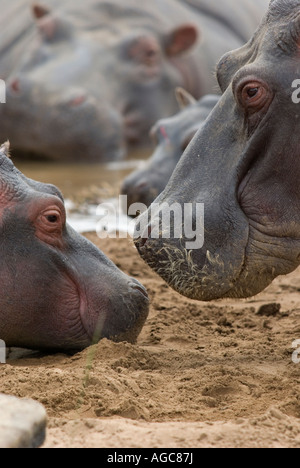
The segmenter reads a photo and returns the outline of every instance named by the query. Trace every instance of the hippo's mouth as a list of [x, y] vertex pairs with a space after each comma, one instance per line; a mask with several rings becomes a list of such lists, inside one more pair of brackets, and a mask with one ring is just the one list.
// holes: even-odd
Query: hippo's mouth
[[141, 331], [149, 312], [149, 299], [146, 289], [136, 280], [132, 278], [127, 278], [124, 274], [124, 279], [120, 278], [120, 282], [119, 287], [113, 284], [104, 276], [98, 274], [85, 280], [77, 273], [76, 265], [70, 267], [68, 274], [70, 280], [73, 286], [73, 290], [77, 298], [77, 315], [79, 314], [82, 332], [86, 341], [85, 346], [87, 346], [98, 343], [101, 339], [106, 338], [116, 342], [123, 341], [135, 343], [137, 338]]
[[85, 336], [85, 346], [90, 345], [97, 341], [96, 336], [100, 331], [103, 325], [100, 321], [99, 315], [94, 315], [92, 309], [89, 305], [88, 294], [84, 282], [79, 280], [80, 275], [71, 269], [67, 274], [69, 282], [73, 291], [74, 302], [75, 302], [73, 311], [74, 311], [72, 315], [78, 317], [81, 325], [82, 335]]
[[[59, 321], [57, 325], [59, 329], [59, 335], [64, 336], [64, 347], [74, 349], [74, 342], [76, 342], [76, 348], [84, 348], [92, 343], [93, 339], [93, 334], [88, 324], [89, 311], [87, 295], [84, 286], [81, 285], [73, 271], [68, 270], [61, 273], [60, 282], [60, 291], [61, 298], [59, 301], [57, 317]], [[68, 346], [68, 342], [70, 342], [70, 346]]]

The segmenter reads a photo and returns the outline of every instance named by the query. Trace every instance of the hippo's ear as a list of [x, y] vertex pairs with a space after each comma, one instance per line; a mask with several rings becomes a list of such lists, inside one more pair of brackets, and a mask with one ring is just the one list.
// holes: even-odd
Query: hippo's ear
[[166, 49], [167, 55], [171, 56], [175, 56], [185, 52], [192, 48], [196, 43], [200, 36], [198, 28], [192, 24], [186, 24], [177, 28], [173, 31], [169, 35], [166, 42]]
[[189, 92], [184, 89], [180, 87], [178, 87], [177, 89], [176, 87], [175, 93], [176, 99], [178, 103], [181, 110], [183, 110], [188, 107], [192, 105], [196, 104], [197, 101], [196, 100]]
[[47, 41], [52, 42], [68, 38], [72, 36], [73, 30], [72, 26], [66, 19], [58, 17], [51, 13], [51, 10], [38, 4], [34, 4], [32, 8], [33, 14], [37, 24], [39, 30], [43, 38]]
[[43, 5], [38, 3], [34, 3], [33, 5], [32, 3], [32, 13], [34, 18], [39, 20], [40, 19], [44, 17], [49, 15], [51, 13], [50, 9]]
[[1, 144], [0, 150], [0, 154], [9, 158], [11, 157], [10, 152], [10, 142], [8, 141], [6, 142], [2, 145]]

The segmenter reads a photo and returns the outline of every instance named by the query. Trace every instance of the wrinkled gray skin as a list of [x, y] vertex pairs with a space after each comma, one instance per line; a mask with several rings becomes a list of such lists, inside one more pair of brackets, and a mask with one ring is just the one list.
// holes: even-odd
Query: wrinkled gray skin
[[169, 184], [157, 202], [205, 203], [205, 239], [204, 248], [188, 252], [185, 248], [185, 239], [155, 240], [146, 238], [151, 230], [149, 225], [141, 239], [136, 239], [136, 244], [141, 255], [168, 283], [180, 293], [194, 299], [207, 301], [225, 297], [243, 298], [255, 295], [264, 289], [279, 275], [286, 275], [298, 267], [300, 260], [300, 193], [299, 126], [300, 106], [292, 101], [292, 82], [300, 77], [300, 0], [274, 0], [258, 31], [247, 45], [222, 57], [217, 72], [220, 86], [224, 94], [205, 124], [196, 136], [182, 158]]
[[61, 195], [56, 187], [36, 182], [27, 178], [17, 170], [7, 155], [7, 148], [1, 146], [0, 151], [0, 279], [1, 283], [0, 306], [0, 336], [8, 347], [19, 347], [32, 349], [67, 350], [75, 350], [84, 348], [104, 338], [119, 341], [135, 342], [148, 315], [149, 301], [144, 287], [137, 281], [121, 272], [109, 259], [90, 242], [78, 234], [66, 224], [64, 203]]
[[118, 159], [124, 155], [128, 147], [148, 141], [148, 133], [153, 124], [160, 118], [176, 113], [175, 87], [183, 86], [197, 98], [212, 91], [216, 84], [213, 72], [219, 57], [229, 50], [239, 47], [247, 41], [257, 26], [267, 6], [267, 0], [223, 0], [221, 9], [219, 0], [158, 0], [143, 2], [136, 0], [87, 0], [83, 2], [50, 0], [43, 1], [50, 11], [40, 6], [34, 7], [32, 16], [27, 0], [0, 0], [1, 13], [0, 36], [0, 77], [7, 81], [7, 104], [0, 107], [1, 126], [0, 139], [10, 139], [13, 149], [55, 160], [98, 161]]
[[187, 101], [185, 106], [179, 113], [172, 117], [159, 120], [151, 130], [151, 135], [153, 140], [157, 145], [153, 154], [147, 162], [144, 168], [137, 170], [128, 176], [123, 183], [121, 190], [121, 194], [127, 196], [128, 207], [136, 203], [141, 203], [148, 207], [158, 196], [165, 188], [180, 158], [192, 139], [195, 135], [219, 100], [219, 96], [213, 95], [208, 95], [198, 101]]

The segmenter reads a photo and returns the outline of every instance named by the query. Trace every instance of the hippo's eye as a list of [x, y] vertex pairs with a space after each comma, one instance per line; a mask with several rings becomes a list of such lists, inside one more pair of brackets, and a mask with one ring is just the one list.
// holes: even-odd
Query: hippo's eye
[[251, 113], [256, 112], [262, 109], [270, 98], [271, 94], [266, 84], [259, 81], [250, 81], [248, 79], [242, 81], [236, 88], [237, 97], [240, 103], [247, 111]]
[[58, 216], [56, 215], [49, 215], [48, 217], [47, 215], [47, 220], [51, 223], [56, 223], [58, 220]]
[[264, 87], [260, 86], [255, 86], [254, 84], [250, 83], [249, 82], [242, 90], [242, 99], [245, 104], [249, 106], [256, 105], [258, 101], [259, 101], [266, 95], [266, 91]]
[[250, 99], [254, 98], [257, 94], [259, 90], [259, 88], [249, 88], [247, 92], [248, 95]]
[[47, 223], [49, 223], [52, 225], [59, 224], [61, 220], [61, 216], [60, 211], [55, 209], [51, 209], [43, 214], [43, 217]]
[[40, 219], [40, 223], [39, 223], [41, 227], [49, 232], [59, 232], [62, 228], [63, 223], [62, 219], [62, 215], [60, 209], [55, 207], [48, 209], [41, 214], [39, 218]]
[[[40, 201], [40, 207], [39, 211], [34, 213], [34, 219], [32, 219], [35, 229], [35, 234], [38, 239], [45, 243], [54, 247], [62, 248], [64, 244], [64, 239], [63, 234], [66, 221], [66, 215], [64, 206], [61, 200], [57, 197], [56, 196], [45, 198]], [[53, 203], [50, 204], [52, 199]]]
[[134, 39], [131, 43], [128, 50], [129, 56], [137, 62], [145, 65], [149, 67], [154, 67], [159, 63], [160, 55], [161, 50], [159, 44], [155, 38], [151, 36], [142, 36]]

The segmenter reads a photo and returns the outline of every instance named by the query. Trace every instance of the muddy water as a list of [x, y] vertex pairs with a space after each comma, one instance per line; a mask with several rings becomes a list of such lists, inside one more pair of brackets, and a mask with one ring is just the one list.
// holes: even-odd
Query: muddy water
[[119, 213], [119, 208], [118, 197], [121, 184], [124, 179], [129, 173], [142, 166], [150, 154], [146, 151], [133, 154], [127, 159], [120, 162], [114, 162], [106, 164], [61, 164], [46, 162], [30, 162], [14, 161], [18, 169], [20, 170], [28, 177], [41, 182], [54, 184], [61, 190], [66, 201], [68, 222], [79, 232], [93, 232], [99, 229], [99, 223], [103, 217], [99, 204], [108, 202], [114, 206], [119, 215], [117, 226], [114, 217], [110, 218], [105, 228], [113, 232], [118, 228], [117, 230], [127, 231], [129, 221], [124, 213]]
[[123, 161], [104, 164], [81, 164], [71, 163], [61, 164], [46, 162], [23, 162], [19, 160], [14, 162], [18, 169], [22, 171], [26, 176], [44, 183], [51, 183], [55, 185], [62, 191], [65, 198], [73, 198], [84, 189], [87, 189], [92, 186], [101, 186], [109, 184], [114, 188], [119, 186], [124, 178], [132, 171], [139, 167], [149, 156], [149, 152], [132, 154], [129, 158]]

